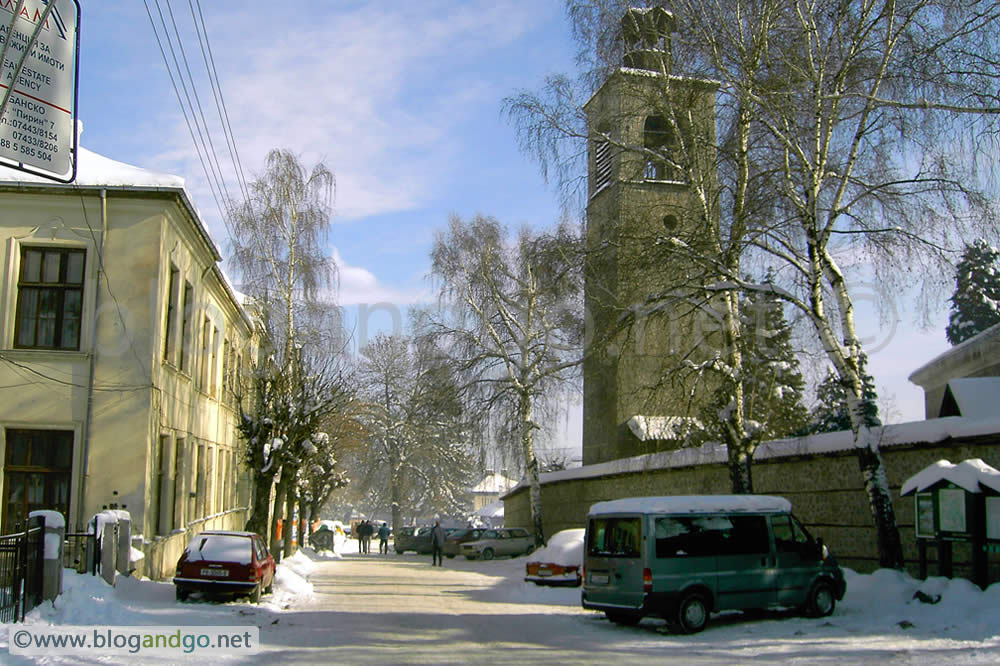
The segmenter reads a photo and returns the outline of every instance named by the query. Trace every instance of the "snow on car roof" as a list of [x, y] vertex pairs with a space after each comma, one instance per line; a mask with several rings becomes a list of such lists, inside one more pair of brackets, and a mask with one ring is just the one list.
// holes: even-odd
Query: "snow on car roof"
[[723, 512], [787, 512], [791, 510], [791, 503], [785, 498], [773, 496], [755, 495], [696, 495], [690, 496], [636, 497], [601, 502], [591, 505], [590, 515], [621, 513], [700, 513]]

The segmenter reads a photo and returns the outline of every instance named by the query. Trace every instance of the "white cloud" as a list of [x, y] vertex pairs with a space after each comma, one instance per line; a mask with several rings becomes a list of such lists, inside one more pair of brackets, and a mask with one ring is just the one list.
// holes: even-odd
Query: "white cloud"
[[379, 282], [374, 273], [364, 268], [347, 263], [335, 247], [332, 253], [332, 257], [337, 267], [339, 283], [339, 295], [336, 301], [342, 306], [374, 306], [378, 304], [388, 304], [403, 310], [408, 305], [430, 301], [432, 297], [429, 289], [408, 287], [404, 288], [391, 287]]

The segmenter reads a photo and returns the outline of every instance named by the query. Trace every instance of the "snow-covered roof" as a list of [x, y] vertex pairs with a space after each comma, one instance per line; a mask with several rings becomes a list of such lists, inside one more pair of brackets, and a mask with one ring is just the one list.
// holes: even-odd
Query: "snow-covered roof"
[[695, 496], [636, 497], [600, 502], [590, 506], [590, 515], [626, 513], [703, 513], [726, 512], [787, 512], [791, 510], [791, 503], [785, 498], [773, 496], [755, 495], [697, 495]]
[[901, 489], [901, 496], [924, 490], [942, 481], [949, 481], [971, 493], [981, 493], [982, 486], [1000, 492], [1000, 472], [979, 458], [966, 460], [955, 465], [946, 460], [939, 460], [905, 481]]
[[678, 429], [690, 425], [698, 425], [698, 420], [689, 417], [669, 416], [653, 416], [635, 415], [628, 420], [627, 424], [632, 433], [641, 441], [678, 439]]
[[[184, 179], [179, 176], [152, 171], [110, 159], [80, 146], [77, 155], [77, 174], [74, 185], [86, 187], [123, 187], [184, 189]], [[53, 185], [52, 180], [12, 168], [0, 168], [0, 183], [17, 182]]]
[[948, 380], [946, 391], [951, 393], [958, 407], [960, 416], [974, 418], [988, 418], [994, 416], [997, 412], [997, 406], [1000, 401], [1000, 377], [971, 377]]
[[475, 511], [473, 515], [479, 516], [483, 518], [502, 518], [504, 515], [504, 505], [502, 501], [498, 500]]
[[[908, 377], [909, 381], [923, 388], [930, 388], [936, 379], [940, 380], [940, 375], [949, 368], [976, 363], [987, 344], [997, 344], [997, 340], [1000, 336], [1000, 324], [996, 324], [952, 347], [913, 371]], [[953, 379], [946, 375], [943, 379]]]
[[[665, 451], [540, 474], [541, 484], [570, 480], [693, 466], [707, 464], [725, 464], [728, 458], [725, 446], [717, 443], [708, 443], [702, 446]], [[976, 419], [964, 417], [947, 417], [872, 428], [872, 436], [882, 448], [923, 443], [931, 444], [945, 442], [951, 439], [995, 435], [1000, 439], [1000, 415], [985, 419]], [[763, 442], [754, 453], [754, 461], [803, 455], [812, 455], [853, 450], [854, 444], [851, 430], [785, 439]], [[525, 486], [524, 482], [510, 489], [511, 494]]]
[[504, 492], [515, 486], [517, 482], [498, 473], [492, 473], [487, 475], [470, 491], [475, 494], [496, 494]]

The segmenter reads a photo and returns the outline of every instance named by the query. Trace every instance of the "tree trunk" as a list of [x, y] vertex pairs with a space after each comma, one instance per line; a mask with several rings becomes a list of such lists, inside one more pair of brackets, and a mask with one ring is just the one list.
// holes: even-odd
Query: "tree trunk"
[[903, 569], [904, 561], [901, 541], [884, 464], [878, 445], [867, 425], [856, 429], [854, 437], [857, 456], [870, 506], [877, 531], [877, 540], [879, 552], [879, 565], [883, 568]]
[[251, 500], [250, 515], [245, 526], [245, 531], [254, 532], [263, 536], [266, 543], [270, 540], [269, 523], [270, 496], [273, 487], [274, 475], [256, 473], [253, 494]]
[[284, 558], [294, 554], [295, 547], [293, 543], [293, 528], [296, 522], [295, 513], [296, 496], [297, 496], [295, 483], [291, 480], [297, 476], [293, 473], [288, 475], [289, 479], [285, 486], [284, 509], [282, 544], [282, 550]]
[[536, 546], [543, 546], [545, 542], [542, 523], [542, 506], [538, 464], [533, 447], [533, 430], [535, 426], [531, 419], [531, 413], [532, 409], [530, 396], [522, 393], [519, 397], [519, 427], [522, 452], [526, 467], [526, 471], [530, 486], [529, 492], [532, 529]]

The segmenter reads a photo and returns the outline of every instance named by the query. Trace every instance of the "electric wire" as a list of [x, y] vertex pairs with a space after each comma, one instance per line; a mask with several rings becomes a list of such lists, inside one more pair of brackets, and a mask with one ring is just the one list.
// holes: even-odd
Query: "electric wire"
[[[195, 0], [198, 15], [196, 19], [194, 7], [189, 0], [189, 4], [197, 31], [200, 19], [201, 28], [198, 32], [199, 42], [202, 46], [202, 52], [219, 115], [230, 153], [230, 157], [233, 162], [234, 170], [244, 201], [248, 202], [250, 198], [245, 176], [237, 147], [224, 97], [208, 35], [207, 29], [199, 0]], [[204, 41], [202, 44], [202, 33], [204, 33]]]
[[[191, 89], [201, 123], [205, 130], [205, 136], [203, 141], [207, 140], [206, 154], [212, 155], [209, 161], [213, 168], [213, 172], [225, 200], [229, 201], [230, 197], [219, 165], [219, 161], [212, 136], [205, 118], [197, 87], [188, 62], [180, 33], [169, 0], [164, 0], [171, 20], [178, 47]], [[192, 105], [192, 112], [195, 110]], [[194, 122], [197, 124], [197, 117]]]
[[[203, 155], [186, 109], [171, 68], [152, 14], [147, 0], [143, 0], [154, 34], [172, 85], [197, 153], [215, 202], [222, 214], [223, 208], [221, 204]], [[158, 0], [156, 0], [158, 11], [159, 7]], [[162, 12], [160, 14], [162, 20]], [[169, 38], [165, 33], [165, 37]]]

